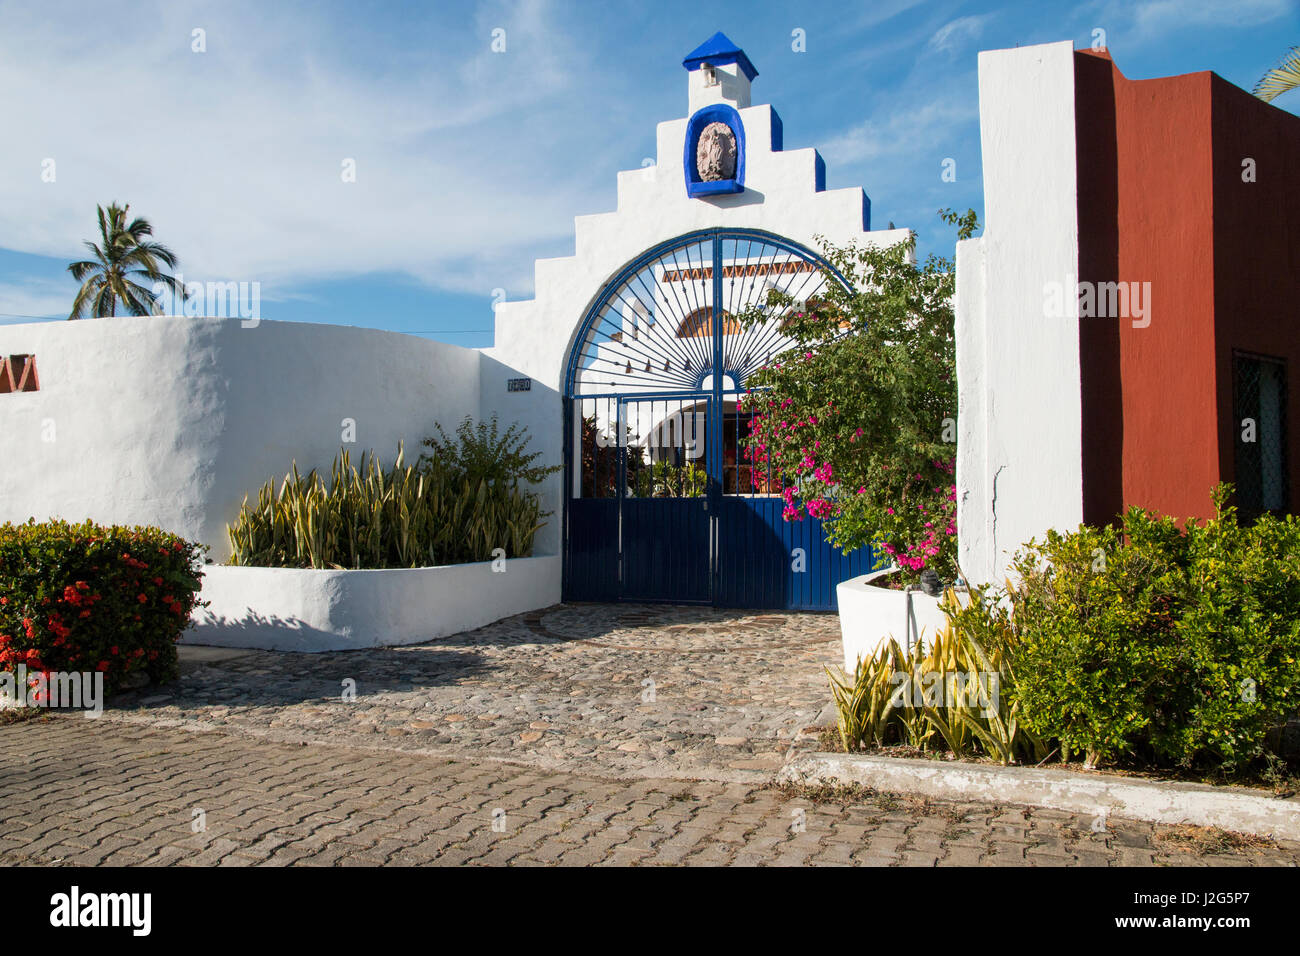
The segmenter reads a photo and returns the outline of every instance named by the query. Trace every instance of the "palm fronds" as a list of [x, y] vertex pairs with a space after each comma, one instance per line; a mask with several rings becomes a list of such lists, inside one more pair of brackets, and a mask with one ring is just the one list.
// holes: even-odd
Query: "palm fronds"
[[115, 202], [106, 207], [97, 206], [100, 243], [85, 242], [94, 258], [70, 263], [67, 271], [81, 284], [68, 318], [116, 315], [119, 303], [128, 315], [149, 315], [158, 312], [160, 296], [153, 291], [158, 284], [183, 295], [180, 280], [163, 269], [175, 269], [179, 260], [169, 248], [147, 238], [152, 235], [152, 225], [140, 216], [128, 222], [129, 205], [119, 207]]
[[1253, 91], [1254, 95], [1268, 103], [1280, 95], [1300, 86], [1300, 47], [1292, 47], [1279, 63], [1261, 78]]

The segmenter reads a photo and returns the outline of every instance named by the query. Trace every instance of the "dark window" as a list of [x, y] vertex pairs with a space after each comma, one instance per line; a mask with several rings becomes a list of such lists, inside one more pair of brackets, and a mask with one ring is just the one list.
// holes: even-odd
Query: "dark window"
[[1254, 517], [1266, 511], [1282, 512], [1289, 510], [1289, 488], [1287, 462], [1287, 394], [1285, 360], [1234, 352], [1234, 409], [1236, 498], [1243, 517]]

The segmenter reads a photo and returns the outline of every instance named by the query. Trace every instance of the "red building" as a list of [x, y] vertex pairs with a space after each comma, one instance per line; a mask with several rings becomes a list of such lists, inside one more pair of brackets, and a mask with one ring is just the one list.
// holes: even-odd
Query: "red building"
[[1242, 510], [1293, 510], [1293, 490], [1300, 486], [1300, 410], [1286, 383], [1300, 356], [1300, 233], [1300, 118], [1260, 100], [1210, 72], [1147, 80], [1127, 80], [1105, 53], [1075, 52], [1075, 76], [1080, 280], [1151, 283], [1151, 324], [1081, 320], [1085, 521], [1103, 522], [1126, 506], [1138, 505], [1178, 516], [1204, 516], [1212, 512], [1207, 491], [1219, 481], [1235, 482]]
[[958, 245], [959, 519], [963, 568], [976, 580], [1000, 580], [1015, 549], [1047, 529], [1107, 522], [1133, 504], [1184, 519], [1212, 514], [1211, 491], [1221, 481], [1234, 482], [1242, 512], [1293, 511], [1300, 493], [1300, 399], [1288, 385], [1300, 359], [1300, 268], [1300, 117], [1261, 101], [1210, 72], [1146, 80], [1127, 80], [1107, 55], [1060, 43], [980, 54], [980, 106], [986, 224], [983, 236]]

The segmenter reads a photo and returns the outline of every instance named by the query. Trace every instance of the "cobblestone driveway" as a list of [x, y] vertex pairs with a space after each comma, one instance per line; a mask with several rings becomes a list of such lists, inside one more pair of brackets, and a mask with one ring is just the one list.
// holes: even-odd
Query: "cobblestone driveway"
[[[614, 774], [764, 781], [782, 764], [796, 733], [817, 722], [829, 699], [823, 666], [840, 658], [837, 616], [821, 614], [762, 614], [664, 606], [567, 605], [515, 617], [426, 645], [359, 652], [308, 654], [255, 652], [190, 668], [176, 686], [119, 698], [109, 716], [161, 726], [185, 726], [233, 730], [287, 742], [331, 740], [357, 746], [418, 751], [473, 760], [499, 759], [547, 768]], [[344, 681], [355, 681], [355, 700], [343, 700]]]
[[184, 675], [176, 685], [119, 697], [99, 721], [63, 715], [0, 727], [0, 863], [215, 864], [624, 863], [1085, 865], [1175, 863], [1296, 865], [1300, 845], [1247, 846], [1215, 832], [1186, 832], [1111, 818], [1108, 829], [1093, 833], [1090, 820], [1050, 811], [910, 800], [887, 794], [812, 794], [767, 788], [799, 731], [828, 718], [823, 667], [839, 658], [835, 616], [731, 613], [706, 609], [575, 605], [524, 615], [420, 647], [322, 655], [185, 652]]

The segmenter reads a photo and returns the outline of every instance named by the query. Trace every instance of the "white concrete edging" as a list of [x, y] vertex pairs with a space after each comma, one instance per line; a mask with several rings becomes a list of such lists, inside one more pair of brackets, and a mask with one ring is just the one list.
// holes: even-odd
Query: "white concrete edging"
[[1050, 769], [992, 766], [969, 763], [852, 754], [814, 753], [791, 762], [777, 777], [782, 782], [821, 784], [856, 784], [882, 790], [947, 800], [993, 802], [1046, 808], [1096, 817], [1114, 816], [1163, 824], [1191, 824], [1300, 841], [1300, 799], [1275, 797], [1241, 788], [1169, 782]]
[[502, 618], [560, 602], [561, 557], [553, 556], [508, 559], [502, 571], [492, 571], [492, 561], [411, 569], [360, 570], [324, 570], [221, 566], [206, 566], [200, 598], [212, 602], [207, 608], [196, 608], [181, 643], [305, 652], [332, 651], [420, 643], [485, 625]]
[[880, 646], [893, 636], [904, 649], [918, 641], [928, 648], [931, 639], [946, 622], [946, 616], [940, 606], [940, 600], [914, 588], [909, 591], [898, 590], [877, 586], [873, 582], [897, 572], [899, 568], [893, 566], [841, 582], [836, 588], [845, 670], [852, 675], [859, 658], [874, 656]]

